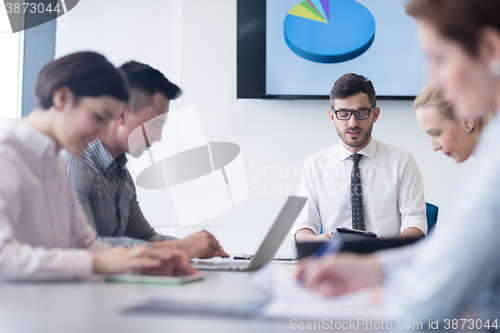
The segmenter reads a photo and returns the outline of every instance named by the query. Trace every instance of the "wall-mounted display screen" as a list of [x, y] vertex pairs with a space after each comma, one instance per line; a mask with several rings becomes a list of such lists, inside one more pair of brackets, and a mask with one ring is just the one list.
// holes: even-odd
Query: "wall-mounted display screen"
[[352, 72], [363, 75], [372, 80], [379, 98], [404, 99], [414, 98], [425, 86], [426, 78], [425, 59], [419, 45], [415, 21], [406, 14], [404, 8], [407, 0], [385, 0], [381, 1], [361, 0], [238, 0], [238, 98], [327, 98], [333, 84], [341, 75]]

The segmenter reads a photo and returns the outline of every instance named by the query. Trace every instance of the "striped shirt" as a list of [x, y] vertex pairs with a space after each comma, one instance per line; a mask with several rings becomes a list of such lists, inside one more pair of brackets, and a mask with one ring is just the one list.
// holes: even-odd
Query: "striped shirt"
[[161, 235], [156, 232], [147, 221], [140, 208], [137, 199], [136, 189], [131, 176], [125, 165], [127, 160], [124, 152], [114, 160], [100, 141], [96, 138], [87, 148], [80, 157], [73, 156], [66, 151], [61, 152], [66, 163], [69, 176], [78, 199], [90, 224], [97, 232], [98, 240], [115, 245], [130, 247], [141, 245], [152, 246], [151, 242], [175, 240], [175, 237]]

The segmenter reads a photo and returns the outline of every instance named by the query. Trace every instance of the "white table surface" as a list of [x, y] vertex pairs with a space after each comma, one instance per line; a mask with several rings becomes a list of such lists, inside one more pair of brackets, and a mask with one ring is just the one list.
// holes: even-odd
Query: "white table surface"
[[159, 332], [291, 332], [289, 321], [249, 320], [172, 315], [144, 314], [122, 315], [122, 309], [140, 304], [153, 298], [166, 298], [174, 300], [207, 301], [256, 301], [269, 299], [270, 295], [250, 283], [252, 272], [214, 272], [204, 271], [205, 280], [182, 285], [144, 285], [113, 283], [107, 283], [97, 277], [84, 282], [42, 283], [0, 283], [0, 333], [8, 332], [64, 333], [137, 332], [151, 333]]

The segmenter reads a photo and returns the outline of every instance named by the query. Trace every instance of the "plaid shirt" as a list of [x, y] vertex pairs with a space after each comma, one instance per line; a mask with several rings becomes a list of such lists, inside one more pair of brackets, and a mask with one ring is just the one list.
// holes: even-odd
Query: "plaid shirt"
[[138, 203], [135, 186], [132, 178], [125, 165], [127, 161], [125, 154], [121, 154], [114, 161], [110, 154], [97, 138], [87, 148], [80, 157], [74, 157], [66, 151], [62, 151], [62, 156], [66, 163], [69, 176], [80, 203], [90, 224], [97, 232], [98, 240], [112, 244], [130, 247], [141, 245], [152, 246], [151, 242], [173, 240], [177, 238], [159, 234], [152, 228], [143, 215]]

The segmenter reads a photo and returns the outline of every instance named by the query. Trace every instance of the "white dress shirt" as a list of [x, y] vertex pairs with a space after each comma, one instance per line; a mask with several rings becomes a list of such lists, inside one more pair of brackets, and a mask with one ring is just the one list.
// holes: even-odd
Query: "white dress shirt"
[[483, 296], [489, 294], [489, 299], [484, 303], [480, 312], [492, 324], [495, 319], [500, 320], [500, 261], [500, 173], [498, 169], [500, 162], [500, 149], [498, 145], [498, 138], [500, 131], [500, 117], [498, 113], [494, 120], [484, 129], [475, 152], [476, 161], [468, 166], [464, 172], [450, 212], [441, 223], [444, 228], [439, 229], [434, 235], [414, 245], [400, 249], [382, 251], [377, 255], [384, 268], [386, 279], [387, 301], [394, 313], [405, 320], [428, 322], [429, 319], [449, 319], [458, 318], [465, 308], [473, 303], [477, 306], [478, 297], [484, 300]]
[[100, 251], [110, 247], [94, 240], [95, 233], [85, 220], [69, 180], [66, 169], [53, 140], [20, 121], [1, 119], [0, 124], [0, 169], [2, 174], [0, 182], [0, 280], [21, 280], [70, 279], [90, 275], [92, 271], [92, 260], [90, 251]]
[[[399, 148], [383, 143], [372, 138], [370, 142], [358, 153], [364, 155], [359, 164], [363, 194], [363, 205], [365, 230], [374, 232], [379, 236], [390, 238], [395, 237], [411, 226], [420, 229], [424, 235], [427, 233], [426, 208], [423, 191], [423, 181], [417, 165], [411, 154]], [[340, 143], [308, 158], [304, 165], [298, 195], [308, 197], [308, 201], [296, 220], [292, 229], [293, 234], [306, 227], [319, 235], [322, 226], [324, 232], [334, 232], [337, 227], [352, 228], [351, 187], [351, 171], [354, 164], [349, 157], [353, 154]]]

